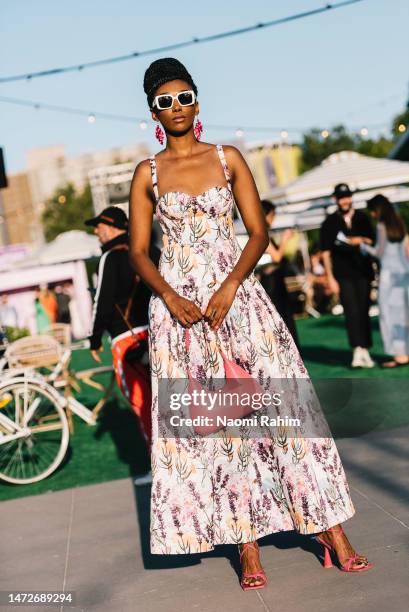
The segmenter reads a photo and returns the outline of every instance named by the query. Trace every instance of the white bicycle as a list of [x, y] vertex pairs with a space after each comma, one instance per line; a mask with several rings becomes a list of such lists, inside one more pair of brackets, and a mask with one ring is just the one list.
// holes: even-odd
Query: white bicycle
[[[68, 447], [73, 413], [90, 425], [95, 425], [97, 416], [114, 385], [113, 375], [108, 389], [92, 379], [93, 374], [112, 372], [111, 366], [96, 368], [76, 373], [76, 381], [81, 380], [106, 392], [105, 396], [92, 411], [75, 399], [69, 390], [75, 381], [71, 380], [73, 374], [67, 369], [72, 350], [63, 347], [51, 336], [43, 335], [24, 338], [10, 344], [6, 344], [4, 356], [0, 359], [0, 480], [15, 484], [30, 484], [44, 479], [56, 470], [63, 460]], [[51, 372], [46, 375], [35, 368], [47, 366], [52, 366]]]

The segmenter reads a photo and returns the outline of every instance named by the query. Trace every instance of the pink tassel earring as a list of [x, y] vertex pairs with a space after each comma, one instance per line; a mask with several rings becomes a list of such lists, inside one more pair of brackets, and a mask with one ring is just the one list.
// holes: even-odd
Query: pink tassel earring
[[200, 140], [203, 129], [203, 125], [200, 120], [201, 119], [197, 119], [196, 123], [194, 127], [194, 133], [195, 137], [198, 141]]
[[164, 140], [164, 133], [160, 126], [159, 127], [159, 123], [156, 127], [155, 134], [155, 136], [161, 145], [163, 144]]

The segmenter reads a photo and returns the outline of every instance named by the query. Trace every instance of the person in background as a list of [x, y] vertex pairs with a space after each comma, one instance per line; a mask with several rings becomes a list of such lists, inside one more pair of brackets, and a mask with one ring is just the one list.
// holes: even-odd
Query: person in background
[[[147, 349], [148, 329], [148, 310], [151, 291], [139, 278], [132, 267], [129, 258], [128, 218], [123, 210], [115, 206], [109, 206], [97, 216], [87, 220], [85, 224], [94, 227], [94, 233], [98, 236], [103, 253], [99, 261], [97, 286], [94, 300], [92, 321], [89, 339], [92, 358], [98, 362], [102, 361], [99, 354], [102, 350], [102, 336], [105, 330], [110, 334], [113, 363], [118, 385], [137, 416], [141, 431], [149, 448], [151, 444], [151, 385], [149, 368], [140, 360]], [[149, 472], [133, 481], [138, 485], [151, 483], [151, 475]], [[160, 251], [153, 243], [151, 249], [151, 257], [158, 266]], [[138, 357], [132, 358], [136, 353]]]
[[36, 330], [38, 334], [42, 334], [46, 332], [50, 326], [51, 320], [42, 302], [41, 295], [42, 297], [42, 291], [39, 286], [35, 291], [34, 298], [35, 310], [36, 326]]
[[70, 309], [69, 307], [71, 298], [66, 289], [66, 282], [62, 285], [57, 285], [55, 288], [55, 294], [57, 302], [57, 317], [56, 321], [59, 323], [64, 323], [68, 324], [71, 322]]
[[372, 345], [371, 329], [369, 315], [371, 282], [374, 276], [372, 258], [361, 251], [360, 244], [364, 243], [373, 244], [375, 240], [375, 233], [369, 218], [364, 212], [354, 209], [352, 198], [353, 193], [345, 182], [335, 186], [333, 194], [337, 204], [337, 210], [326, 218], [321, 227], [320, 234], [320, 243], [325, 271], [328, 279], [328, 286], [331, 293], [338, 295], [344, 311], [349, 342], [353, 350], [352, 367], [371, 368], [375, 365], [368, 350]]
[[379, 295], [378, 299], [380, 314], [380, 327], [385, 353], [392, 355], [393, 359], [382, 363], [383, 368], [392, 368], [409, 364], [409, 240], [404, 221], [387, 198], [380, 194], [368, 200], [367, 205], [369, 213], [377, 222], [377, 238], [375, 247], [369, 246], [369, 242], [365, 240], [361, 248], [380, 259]]
[[[284, 254], [288, 241], [293, 237], [293, 232], [290, 228], [284, 231], [279, 246], [271, 235], [269, 238], [269, 244], [265, 252], [270, 255], [272, 259], [272, 263], [262, 267], [259, 274], [260, 282], [267, 293], [289, 330], [298, 348], [300, 349], [298, 336], [291, 306], [290, 298], [285, 281], [287, 273], [288, 262]], [[269, 229], [273, 226], [276, 214], [276, 206], [268, 200], [262, 200], [261, 204], [264, 212], [266, 225]]]
[[8, 294], [2, 294], [0, 298], [0, 325], [4, 327], [11, 327], [18, 328], [18, 318], [17, 311], [15, 307], [9, 303], [9, 298]]
[[325, 313], [330, 311], [331, 294], [328, 288], [328, 281], [325, 273], [325, 269], [322, 260], [322, 253], [319, 251], [313, 251], [310, 256], [311, 266], [311, 270], [308, 276], [308, 289], [307, 298], [314, 309], [316, 309], [318, 313]]
[[54, 291], [49, 289], [48, 285], [44, 284], [40, 286], [39, 299], [48, 316], [51, 324], [57, 322], [57, 314], [58, 310], [57, 301]]

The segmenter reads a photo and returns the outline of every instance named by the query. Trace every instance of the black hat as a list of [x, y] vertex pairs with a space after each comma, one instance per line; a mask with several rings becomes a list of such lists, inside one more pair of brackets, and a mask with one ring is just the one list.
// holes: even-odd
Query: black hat
[[128, 229], [128, 219], [125, 212], [120, 208], [116, 206], [109, 206], [96, 216], [92, 218], [85, 221], [85, 225], [91, 226], [95, 226], [101, 223], [115, 227], [119, 229]]
[[144, 90], [147, 96], [149, 106], [151, 108], [155, 91], [162, 85], [167, 82], [174, 80], [182, 80], [188, 83], [197, 96], [198, 91], [192, 77], [186, 68], [180, 61], [175, 58], [162, 58], [152, 62], [146, 71], [144, 77]]
[[335, 186], [334, 191], [332, 195], [337, 199], [339, 199], [345, 197], [349, 197], [353, 195], [353, 190], [352, 192], [347, 183], [340, 183]]

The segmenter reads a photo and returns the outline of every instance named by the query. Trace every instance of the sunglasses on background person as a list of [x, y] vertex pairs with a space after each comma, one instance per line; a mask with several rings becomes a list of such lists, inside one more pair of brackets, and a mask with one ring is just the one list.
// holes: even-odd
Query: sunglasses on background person
[[172, 108], [175, 99], [177, 100], [180, 106], [189, 106], [194, 104], [196, 100], [195, 94], [193, 90], [188, 90], [177, 93], [174, 97], [172, 94], [160, 94], [154, 98], [152, 106], [157, 108], [159, 110], [163, 110]]

